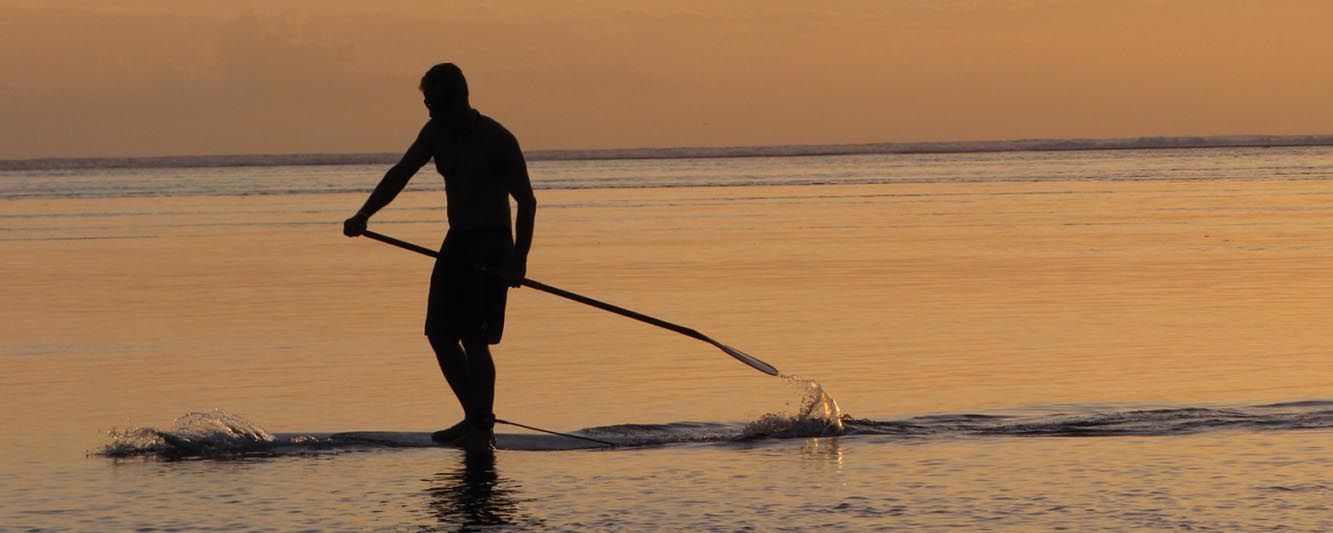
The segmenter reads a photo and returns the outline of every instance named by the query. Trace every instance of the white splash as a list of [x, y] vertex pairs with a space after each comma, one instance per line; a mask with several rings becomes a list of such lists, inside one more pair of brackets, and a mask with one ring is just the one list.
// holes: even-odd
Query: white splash
[[823, 388], [818, 382], [792, 375], [783, 375], [782, 378], [787, 385], [798, 389], [801, 397], [799, 406], [795, 413], [768, 413], [749, 423], [743, 430], [743, 438], [772, 437], [816, 437], [841, 435], [844, 431], [843, 420], [844, 416], [836, 401]]
[[275, 442], [276, 438], [257, 424], [232, 413], [219, 409], [204, 412], [192, 412], [176, 419], [171, 429], [164, 430], [148, 427], [125, 429], [113, 429], [107, 433], [111, 440], [99, 451], [103, 455], [115, 457], [139, 455], [168, 455], [179, 454], [202, 455], [240, 452]]

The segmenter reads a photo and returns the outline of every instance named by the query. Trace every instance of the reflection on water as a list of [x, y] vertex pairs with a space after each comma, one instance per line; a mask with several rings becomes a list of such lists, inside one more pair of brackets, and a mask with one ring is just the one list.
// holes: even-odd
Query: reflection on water
[[522, 516], [516, 495], [517, 487], [512, 481], [500, 477], [497, 470], [495, 452], [470, 452], [461, 455], [462, 462], [455, 470], [438, 473], [431, 481], [431, 486], [426, 489], [429, 499], [430, 510], [438, 520], [443, 529], [464, 531], [497, 526], [540, 526], [542, 521]]
[[[829, 387], [852, 418], [840, 432], [798, 431], [795, 436], [843, 434], [835, 440], [784, 439], [803, 417], [787, 387], [682, 338], [522, 290], [513, 294], [514, 336], [504, 342], [504, 389], [496, 410], [556, 428], [611, 428], [664, 445], [613, 452], [501, 452], [495, 457], [465, 458], [457, 450], [294, 447], [294, 456], [254, 461], [109, 462], [83, 453], [106, 443], [100, 428], [154, 423], [191, 410], [224, 406], [274, 430], [411, 430], [436, 425], [451, 407], [418, 332], [425, 260], [341, 236], [335, 222], [363, 195], [258, 195], [3, 201], [0, 325], [0, 451], [0, 528], [105, 530], [217, 528], [293, 530], [542, 529], [566, 530], [739, 529], [1129, 529], [1172, 526], [1231, 531], [1281, 528], [1330, 531], [1330, 406], [1263, 407], [1282, 400], [1328, 400], [1333, 336], [1327, 313], [1333, 290], [1329, 149], [1316, 151], [1188, 152], [1188, 162], [1144, 152], [1046, 154], [1041, 165], [944, 157], [919, 184], [543, 190], [545, 235], [529, 269], [541, 279], [687, 323]], [[377, 223], [396, 236], [427, 243], [441, 231], [438, 191], [408, 190]], [[908, 176], [886, 165], [846, 169], [812, 158], [774, 162], [774, 172], [874, 175]], [[727, 164], [749, 176], [756, 167], [748, 161], [643, 165], [688, 181], [700, 165]], [[255, 187], [252, 168], [237, 168], [183, 181]], [[737, 422], [778, 411], [743, 443], [707, 445], [688, 438], [726, 439], [745, 433]], [[75, 175], [58, 184], [76, 196], [113, 182]], [[205, 434], [266, 444], [228, 422]], [[165, 172], [134, 181], [154, 189], [171, 179]], [[156, 432], [140, 450], [167, 444]]]
[[821, 467], [828, 466], [836, 470], [842, 468], [844, 459], [839, 437], [815, 437], [802, 440], [801, 454], [802, 458]]

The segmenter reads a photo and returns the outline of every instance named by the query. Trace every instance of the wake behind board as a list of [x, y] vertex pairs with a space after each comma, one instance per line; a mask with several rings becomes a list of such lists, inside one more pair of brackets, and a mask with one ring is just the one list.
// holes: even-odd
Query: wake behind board
[[[333, 444], [380, 446], [385, 447], [453, 447], [440, 444], [432, 440], [430, 432], [376, 431], [358, 431], [324, 434], [305, 434]], [[579, 450], [609, 448], [607, 445], [575, 438], [553, 435], [497, 433], [495, 447], [499, 450], [538, 451]]]

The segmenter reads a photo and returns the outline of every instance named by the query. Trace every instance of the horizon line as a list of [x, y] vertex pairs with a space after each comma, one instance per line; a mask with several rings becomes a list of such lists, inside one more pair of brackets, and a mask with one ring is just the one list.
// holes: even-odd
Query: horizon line
[[[933, 141], [803, 144], [562, 149], [540, 149], [523, 152], [528, 161], [575, 161], [579, 160], [780, 157], [891, 154], [924, 154], [1174, 149], [1294, 147], [1333, 146], [1333, 134], [1285, 135], [1235, 134], [1196, 136], [1153, 136], [1098, 138], [1050, 138], [966, 141]], [[24, 170], [92, 167], [105, 168], [147, 166], [198, 167], [241, 166], [370, 164], [395, 161], [401, 155], [395, 152], [276, 152], [126, 156], [54, 156], [14, 159], [0, 159], [0, 170]]]

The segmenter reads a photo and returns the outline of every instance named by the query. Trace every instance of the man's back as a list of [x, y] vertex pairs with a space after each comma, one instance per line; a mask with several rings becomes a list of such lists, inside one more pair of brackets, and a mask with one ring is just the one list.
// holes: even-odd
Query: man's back
[[450, 228], [458, 230], [485, 229], [510, 229], [511, 215], [508, 197], [524, 198], [532, 195], [525, 162], [516, 138], [498, 122], [473, 110], [473, 117], [452, 128], [439, 127], [433, 119], [425, 129], [433, 131], [432, 154], [437, 169], [444, 177], [446, 185], [447, 212]]

